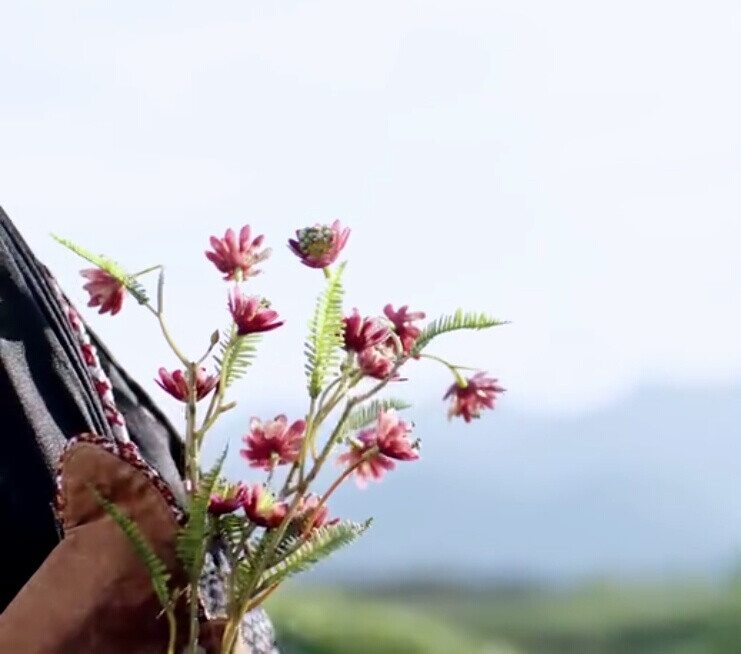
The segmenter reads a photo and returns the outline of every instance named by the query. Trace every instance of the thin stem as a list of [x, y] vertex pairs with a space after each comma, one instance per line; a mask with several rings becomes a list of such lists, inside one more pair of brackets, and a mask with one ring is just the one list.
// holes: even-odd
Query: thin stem
[[236, 639], [239, 634], [239, 628], [241, 621], [237, 621], [229, 620], [226, 624], [222, 640], [221, 654], [233, 654], [234, 647], [236, 643]]
[[277, 589], [280, 585], [280, 583], [275, 583], [259, 595], [248, 607], [248, 611], [252, 610], [266, 601]]
[[374, 456], [379, 452], [376, 446], [367, 452], [359, 461], [350, 466], [337, 478], [320, 499], [315, 509], [308, 520], [302, 534], [302, 539], [306, 539], [310, 534], [317, 517], [324, 506], [331, 496], [344, 481], [348, 479], [355, 470], [362, 464]]
[[467, 386], [467, 382], [459, 372], [459, 366], [456, 366], [437, 356], [429, 354], [419, 354], [420, 357], [435, 361], [440, 363], [447, 367], [453, 374], [456, 379], [456, 383], [461, 387], [464, 388]]
[[311, 398], [309, 410], [306, 421], [306, 430], [299, 456], [291, 470], [286, 481], [285, 488], [289, 485], [296, 470], [298, 470], [299, 476], [299, 484], [303, 484], [304, 474], [304, 467], [307, 454], [314, 437], [315, 427], [315, 414], [317, 401], [316, 398]]
[[164, 320], [163, 315], [160, 313], [158, 316], [162, 332], [168, 344], [172, 350], [181, 362], [185, 365], [190, 365], [188, 360], [175, 343]]
[[221, 366], [219, 383], [216, 390], [213, 395], [202, 424], [198, 432], [198, 437], [201, 441], [208, 430], [214, 425], [220, 414], [226, 410], [223, 404], [223, 401], [226, 390], [226, 379], [227, 369], [226, 362], [228, 358], [230, 349], [235, 346], [235, 340], [237, 336], [237, 326], [233, 322], [230, 329], [229, 344], [224, 353], [224, 359]]
[[207, 350], [201, 358], [197, 362], [199, 366], [204, 363], [204, 362], [211, 354], [218, 343], [219, 331], [215, 331], [210, 344]]
[[323, 408], [329, 394], [332, 389], [343, 381], [345, 377], [343, 374], [332, 381], [325, 389], [321, 395], [319, 399], [319, 413], [321, 414]]
[[139, 277], [154, 271], [162, 269], [164, 267], [160, 264], [158, 264], [145, 269], [139, 272], [133, 274], [132, 277]]
[[[198, 489], [199, 476], [198, 463], [198, 447], [196, 429], [196, 387], [197, 365], [191, 362], [187, 366], [188, 392], [186, 411], [186, 468], [187, 490], [193, 499]], [[189, 651], [193, 654], [197, 654], [199, 625], [198, 616], [198, 606], [197, 595], [200, 570], [195, 565], [190, 580], [189, 607]]]
[[176, 639], [177, 635], [175, 614], [171, 609], [167, 609], [166, 614], [168, 625], [168, 639], [167, 654], [176, 654]]

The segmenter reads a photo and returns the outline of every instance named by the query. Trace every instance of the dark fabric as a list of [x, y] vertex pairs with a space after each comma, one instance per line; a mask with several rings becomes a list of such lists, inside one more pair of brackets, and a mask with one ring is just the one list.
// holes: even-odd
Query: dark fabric
[[165, 415], [136, 381], [118, 364], [109, 351], [88, 326], [88, 333], [97, 349], [101, 365], [111, 381], [117, 407], [124, 416], [131, 438], [138, 446], [142, 455], [163, 477], [183, 505], [186, 501], [182, 481], [184, 474], [184, 444], [179, 434]]
[[[0, 492], [0, 523], [3, 535], [0, 541], [0, 612], [38, 568], [60, 539], [52, 508], [55, 490], [54, 468], [67, 439], [80, 433], [91, 432], [112, 438], [104, 412], [66, 318], [46, 279], [43, 266], [38, 262], [4, 211], [0, 208]], [[179, 497], [183, 497], [177, 464], [182, 458], [182, 446], [176, 432], [143, 391], [116, 363], [104, 347], [97, 341], [102, 362], [111, 378], [119, 408], [128, 422], [131, 435], [150, 464], [157, 468]]]
[[67, 437], [81, 432], [92, 431], [105, 435], [110, 434], [102, 407], [84, 367], [84, 363], [60, 307], [46, 281], [41, 267], [5, 213], [0, 208], [0, 406], [2, 446], [0, 450], [0, 524], [4, 533], [0, 543], [0, 609], [6, 605], [40, 565], [59, 539], [51, 506], [54, 495], [53, 469]]

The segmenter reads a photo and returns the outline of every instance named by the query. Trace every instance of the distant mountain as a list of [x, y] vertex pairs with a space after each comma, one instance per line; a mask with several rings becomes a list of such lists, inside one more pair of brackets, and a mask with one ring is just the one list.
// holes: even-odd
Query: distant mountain
[[[332, 502], [333, 512], [353, 518], [379, 516], [369, 534], [315, 571], [314, 580], [351, 575], [380, 580], [398, 571], [411, 576], [457, 577], [462, 579], [571, 578], [593, 575], [663, 574], [716, 571], [732, 564], [741, 546], [741, 386], [687, 389], [645, 388], [613, 406], [588, 414], [566, 417], [520, 415], [503, 405], [476, 424], [446, 423], [442, 406], [415, 408], [416, 433], [423, 437], [422, 463], [403, 463], [381, 483], [361, 492], [349, 485]], [[232, 460], [231, 472], [244, 474], [244, 466]]]

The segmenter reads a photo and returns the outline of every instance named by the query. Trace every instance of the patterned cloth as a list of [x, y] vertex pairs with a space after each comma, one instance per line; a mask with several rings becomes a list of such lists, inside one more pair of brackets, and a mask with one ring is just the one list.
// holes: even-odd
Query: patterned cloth
[[[46, 270], [49, 283], [66, 317], [80, 349], [89, 374], [101, 401], [114, 441], [97, 436], [95, 442], [127, 460], [145, 473], [165, 497], [179, 522], [183, 522], [185, 517], [172, 492], [157, 471], [144, 460], [135, 444], [131, 440], [126, 424], [125, 416], [118, 409], [113, 393], [113, 386], [100, 361], [97, 350], [80, 315], [62, 291], [53, 276]], [[212, 619], [226, 615], [226, 580], [229, 573], [229, 566], [225, 557], [217, 549], [207, 554], [203, 573], [200, 582], [199, 592], [205, 617]], [[242, 638], [252, 654], [279, 654], [275, 641], [275, 633], [271, 621], [263, 609], [259, 608], [247, 613], [242, 622]], [[77, 439], [70, 439], [70, 444]]]
[[[207, 555], [203, 574], [201, 578], [200, 591], [206, 615], [209, 619], [226, 615], [227, 600], [224, 579], [229, 575], [230, 567], [225, 556], [218, 549]], [[242, 622], [242, 638], [255, 654], [279, 654], [275, 641], [275, 631], [267, 614], [261, 607], [247, 613]]]

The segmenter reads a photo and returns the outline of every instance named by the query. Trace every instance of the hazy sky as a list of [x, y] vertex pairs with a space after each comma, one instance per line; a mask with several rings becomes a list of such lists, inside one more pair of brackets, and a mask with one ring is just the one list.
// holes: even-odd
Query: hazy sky
[[[741, 302], [739, 298], [741, 95], [738, 86], [740, 6], [737, 2], [409, 1], [250, 1], [211, 3], [4, 2], [0, 7], [0, 203], [79, 302], [78, 261], [47, 238], [54, 230], [139, 269], [156, 262], [167, 263], [174, 333], [194, 352], [225, 319], [208, 320], [205, 313], [224, 307], [223, 287], [202, 254], [210, 234], [249, 222], [265, 235], [276, 252], [254, 290], [266, 293], [288, 321], [285, 330], [268, 336], [253, 390], [276, 404], [288, 388], [294, 405], [301, 387], [300, 340], [322, 276], [300, 266], [284, 246], [294, 228], [338, 217], [354, 229], [348, 248], [348, 304], [376, 312], [388, 301], [437, 314], [457, 307], [486, 310], [514, 323], [493, 333], [446, 340], [438, 351], [493, 372], [509, 389], [507, 403], [530, 410], [571, 411], [614, 400], [645, 381], [678, 384], [735, 379], [741, 377]], [[148, 381], [160, 363], [171, 364], [147, 316], [132, 304], [119, 318], [91, 321], [135, 374]], [[444, 372], [424, 365], [414, 394], [439, 396], [449, 382]]]

